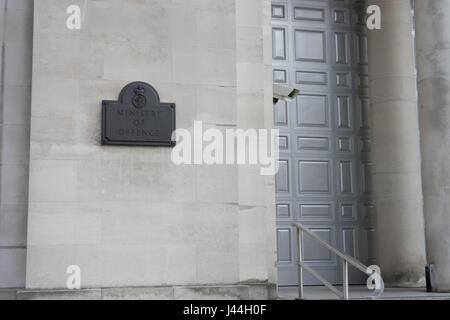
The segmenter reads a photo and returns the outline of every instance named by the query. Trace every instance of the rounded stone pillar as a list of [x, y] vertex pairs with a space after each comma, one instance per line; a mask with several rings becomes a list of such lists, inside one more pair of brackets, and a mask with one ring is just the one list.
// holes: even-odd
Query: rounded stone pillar
[[368, 30], [368, 47], [372, 132], [373, 184], [375, 207], [375, 232], [377, 256], [377, 263], [381, 269], [383, 278], [387, 286], [424, 286], [425, 250], [420, 164], [420, 150], [414, 64], [414, 57], [410, 0], [368, 0], [367, 5], [378, 5], [381, 9], [381, 30]]
[[435, 265], [435, 283], [438, 291], [450, 291], [450, 285], [450, 0], [428, 0], [426, 1], [415, 1], [416, 36], [419, 102], [419, 109], [421, 136], [422, 160], [422, 171], [427, 252], [428, 263]]

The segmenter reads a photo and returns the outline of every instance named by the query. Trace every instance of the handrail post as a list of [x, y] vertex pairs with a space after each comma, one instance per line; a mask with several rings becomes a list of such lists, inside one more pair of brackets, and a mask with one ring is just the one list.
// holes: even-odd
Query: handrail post
[[348, 270], [348, 261], [344, 259], [343, 262], [343, 271], [342, 269], [343, 275], [343, 296], [344, 300], [348, 300], [349, 298], [349, 289]]
[[303, 288], [303, 279], [302, 260], [302, 240], [301, 242], [302, 231], [300, 228], [296, 228], [297, 232], [297, 237], [298, 257], [298, 284], [299, 286], [298, 291], [299, 299], [303, 299], [304, 295]]
[[[338, 250], [320, 238], [308, 229], [300, 224], [294, 223], [291, 226], [296, 228], [298, 255], [298, 282], [299, 286], [298, 291], [299, 298], [303, 299], [304, 294], [303, 289], [303, 267], [323, 284], [339, 297], [349, 301], [349, 263], [357, 269], [370, 276], [369, 269], [363, 264], [354, 258]], [[303, 265], [302, 248], [302, 236], [304, 233], [319, 243], [319, 244], [332, 252], [342, 259], [343, 292], [340, 291], [318, 273], [311, 269], [307, 264]], [[378, 297], [384, 290], [384, 283], [381, 278], [381, 289], [374, 292], [378, 295], [371, 296], [371, 299]]]

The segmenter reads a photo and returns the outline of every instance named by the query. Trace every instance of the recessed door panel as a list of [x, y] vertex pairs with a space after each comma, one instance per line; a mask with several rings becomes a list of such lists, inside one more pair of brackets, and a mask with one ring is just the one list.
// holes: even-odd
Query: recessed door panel
[[[353, 0], [338, 1], [318, 0], [276, 0], [272, 6], [274, 82], [300, 89], [300, 95], [291, 102], [279, 102], [274, 107], [275, 126], [279, 129], [280, 169], [276, 178], [276, 202], [279, 285], [297, 285], [297, 264], [298, 252], [295, 229], [290, 225], [294, 222], [301, 223], [323, 240], [365, 263], [374, 263], [373, 218], [373, 205], [371, 197], [370, 127], [368, 89], [367, 33], [362, 26], [363, 12], [358, 13]], [[304, 260], [330, 282], [337, 284], [342, 283], [342, 273], [340, 260], [307, 236], [303, 234], [302, 249]], [[350, 282], [355, 283], [364, 283], [365, 277], [351, 267]], [[305, 270], [304, 279], [306, 284], [320, 284]]]

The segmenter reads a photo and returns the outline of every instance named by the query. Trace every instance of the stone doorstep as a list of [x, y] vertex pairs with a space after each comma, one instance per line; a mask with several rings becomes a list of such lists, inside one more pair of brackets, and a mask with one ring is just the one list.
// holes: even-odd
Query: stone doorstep
[[101, 300], [102, 293], [102, 289], [83, 289], [81, 290], [21, 290], [17, 291], [17, 300]]
[[277, 293], [276, 286], [272, 284], [250, 284], [246, 285], [203, 286], [176, 286], [154, 287], [107, 288], [72, 290], [17, 290], [17, 300], [266, 300], [278, 298]]
[[[297, 300], [294, 293], [278, 295], [274, 285], [260, 284], [254, 285], [208, 286], [185, 286], [163, 287], [143, 287], [113, 288], [70, 290], [44, 290], [0, 289], [0, 300], [108, 300], [208, 300], [222, 299], [237, 300], [268, 300], [272, 299], [285, 300]], [[395, 293], [387, 289], [386, 295], [382, 296], [382, 300], [450, 300], [450, 294], [442, 293], [426, 294], [414, 294], [400, 290]], [[321, 300], [338, 299], [330, 293], [324, 292], [321, 294], [314, 294], [304, 300]], [[364, 298], [353, 295], [352, 300], [364, 300]]]
[[[450, 300], [450, 293], [431, 293], [425, 292], [425, 288], [397, 288], [399, 287], [391, 288], [387, 287], [385, 290], [380, 300]], [[326, 288], [322, 286], [305, 286], [305, 296], [304, 300], [339, 300], [339, 298]], [[372, 293], [362, 286], [349, 286], [350, 300], [366, 300], [366, 297]], [[279, 297], [283, 300], [294, 300], [298, 299], [297, 287], [281, 287], [279, 290]], [[339, 286], [337, 290], [342, 290]]]
[[17, 298], [17, 292], [21, 289], [15, 288], [17, 289], [0, 289], [0, 301], [3, 300], [16, 300]]

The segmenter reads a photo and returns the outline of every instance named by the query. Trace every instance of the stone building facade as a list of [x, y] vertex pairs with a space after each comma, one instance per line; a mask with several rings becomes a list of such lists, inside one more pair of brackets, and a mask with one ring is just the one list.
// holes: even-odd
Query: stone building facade
[[[208, 128], [272, 129], [279, 123], [272, 99], [272, 85], [282, 73], [315, 76], [344, 70], [300, 63], [321, 63], [313, 56], [319, 52], [314, 41], [323, 36], [323, 44], [336, 45], [337, 51], [325, 57], [340, 60], [342, 50], [366, 52], [368, 59], [357, 76], [370, 98], [370, 134], [354, 144], [370, 146], [369, 169], [364, 176], [372, 191], [369, 211], [353, 207], [356, 222], [361, 214], [369, 214], [373, 222], [373, 263], [380, 265], [386, 284], [396, 286], [424, 286], [425, 263], [434, 264], [436, 290], [450, 291], [448, 233], [450, 226], [446, 192], [449, 188], [448, 79], [450, 65], [446, 57], [450, 6], [446, 0], [415, 0], [413, 18], [410, 0], [345, 0], [339, 1], [271, 0], [113, 0], [0, 0], [1, 77], [0, 82], [1, 135], [0, 200], [0, 288], [19, 290], [19, 297], [148, 298], [213, 298], [217, 297], [274, 299], [279, 278], [291, 285], [297, 281], [276, 267], [296, 260], [295, 235], [289, 228], [296, 215], [280, 217], [279, 211], [304, 200], [300, 190], [295, 200], [279, 197], [280, 176], [261, 176], [259, 165], [173, 165], [170, 147], [106, 146], [101, 144], [101, 100], [116, 100], [121, 89], [133, 80], [150, 83], [164, 101], [177, 103], [176, 127], [193, 130], [194, 121], [201, 121]], [[357, 24], [369, 4], [381, 7], [381, 29], [357, 32], [359, 42], [354, 40], [353, 27], [339, 27], [349, 19]], [[324, 86], [317, 90], [309, 83], [285, 79], [284, 83], [298, 88], [303, 95], [285, 107], [296, 108], [298, 124], [304, 100], [313, 104], [328, 95]], [[80, 266], [82, 291], [66, 291], [67, 267], [73, 265]], [[313, 196], [304, 201], [312, 209], [328, 203], [338, 216], [345, 199], [319, 200]], [[67, 28], [67, 8], [73, 4], [81, 9], [81, 29]], [[346, 228], [329, 234], [331, 242], [345, 246]], [[302, 174], [288, 166], [286, 172], [290, 186]], [[347, 107], [361, 117], [363, 105], [354, 99]], [[353, 236], [353, 246], [362, 248], [368, 237]], [[320, 154], [320, 164], [336, 161]], [[291, 156], [301, 165], [303, 154]], [[316, 154], [306, 158], [317, 165]], [[301, 127], [288, 134], [304, 134]], [[338, 179], [336, 171], [330, 169], [332, 180]], [[349, 202], [360, 204], [359, 194]], [[339, 136], [325, 133], [332, 141]], [[278, 51], [280, 43], [288, 51]], [[336, 106], [329, 100], [330, 111]], [[358, 224], [354, 232], [364, 229]], [[287, 239], [287, 247], [279, 244]], [[356, 83], [355, 92], [362, 92]]]

